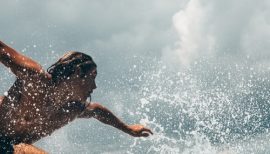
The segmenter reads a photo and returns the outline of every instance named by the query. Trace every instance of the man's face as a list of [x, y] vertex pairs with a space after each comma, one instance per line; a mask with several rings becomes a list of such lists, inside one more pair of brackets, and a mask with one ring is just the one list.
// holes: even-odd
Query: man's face
[[[70, 77], [66, 82], [61, 82], [61, 84], [59, 85], [57, 85], [64, 89], [61, 90], [65, 91], [68, 91], [69, 98], [73, 101], [78, 101], [85, 102], [89, 96], [91, 100], [91, 94], [96, 87], [95, 79], [97, 75], [97, 71], [96, 68], [95, 68], [86, 73], [84, 77], [81, 77], [80, 75], [81, 73], [79, 69], [73, 74]], [[71, 85], [70, 87], [68, 86], [68, 87], [65, 85]]]
[[85, 99], [87, 99], [87, 97], [91, 97], [90, 96], [93, 91], [93, 90], [97, 88], [96, 86], [95, 79], [97, 75], [97, 71], [95, 67], [93, 70], [92, 70], [88, 73], [86, 75], [83, 79], [82, 85], [81, 90], [82, 88], [82, 92], [84, 95], [83, 101]]
[[95, 79], [97, 75], [97, 71], [95, 67], [92, 71], [90, 71], [89, 77], [87, 77], [89, 81], [89, 88], [90, 86], [89, 90], [90, 89], [89, 93], [91, 94], [93, 91], [93, 90], [97, 88], [96, 86]]

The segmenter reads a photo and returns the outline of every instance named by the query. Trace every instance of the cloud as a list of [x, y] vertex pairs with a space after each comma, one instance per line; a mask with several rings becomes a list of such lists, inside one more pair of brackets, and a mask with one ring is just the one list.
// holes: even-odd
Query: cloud
[[[154, 56], [160, 57], [162, 48], [175, 41], [175, 37], [171, 28], [171, 17], [183, 4], [183, 0], [174, 0], [170, 1], [156, 0], [145, 1], [141, 0], [137, 1], [125, 1], [121, 0], [117, 3], [104, 0], [91, 0], [93, 1], [81, 0], [76, 1], [68, 0], [51, 0], [39, 2], [33, 0], [23, 1], [11, 0], [5, 3], [5, 7], [2, 6], [0, 10], [1, 16], [0, 18], [2, 31], [0, 31], [1, 39], [8, 43], [14, 42], [13, 46], [20, 51], [27, 46], [37, 45], [37, 49], [27, 49], [25, 55], [33, 56], [34, 51], [44, 51], [53, 50], [62, 55], [64, 51], [71, 50], [83, 50], [89, 51], [89, 54], [93, 55], [113, 57], [118, 58], [116, 55], [125, 54], [125, 56], [140, 55], [153, 57]], [[38, 54], [32, 58], [39, 60], [41, 56]], [[45, 62], [52, 62], [57, 59]], [[52, 48], [48, 47], [52, 44]]]
[[270, 55], [269, 51], [270, 47], [269, 41], [270, 39], [270, 32], [269, 28], [270, 24], [269, 20], [270, 10], [269, 12], [270, 5], [268, 1], [242, 0], [236, 1], [232, 0], [226, 1], [204, 0], [190, 0], [185, 7], [173, 16], [173, 23], [179, 37], [179, 41], [177, 41], [173, 47], [167, 47], [163, 53], [164, 57], [172, 57], [172, 55], [177, 56], [174, 61], [183, 65], [186, 66], [194, 61], [203, 57], [220, 57], [226, 55], [239, 58], [248, 57], [253, 61], [261, 61], [263, 62], [269, 59]]

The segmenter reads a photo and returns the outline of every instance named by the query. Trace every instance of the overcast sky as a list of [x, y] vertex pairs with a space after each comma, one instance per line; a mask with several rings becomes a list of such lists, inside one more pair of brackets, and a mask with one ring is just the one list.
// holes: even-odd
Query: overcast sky
[[[13, 0], [2, 2], [0, 9], [1, 32], [0, 30], [1, 40], [14, 43], [14, 47], [21, 51], [27, 47], [26, 54], [43, 55], [39, 52], [48, 52], [51, 50], [62, 53], [67, 50], [83, 50], [96, 57], [110, 57], [123, 57], [127, 55], [160, 56], [163, 48], [176, 40], [172, 26], [172, 17], [184, 4], [183, 0], [173, 0], [169, 1], [157, 0], [151, 0], [146, 2], [142, 0], [136, 1], [128, 1], [120, 0], [116, 2], [105, 0], [93, 0], [89, 1], [85, 0], [74, 1], [70, 0], [50, 0], [39, 2], [32, 0], [21, 1]], [[35, 45], [36, 49], [31, 48]]]
[[[267, 62], [270, 56], [270, 42], [270, 35], [269, 24], [270, 20], [269, 1], [263, 0], [259, 3], [254, 0], [223, 1], [209, 0], [172, 0], [168, 1], [160, 0], [150, 0], [146, 2], [142, 0], [136, 1], [127, 1], [121, 0], [114, 2], [103, 0], [80, 0], [76, 1], [68, 0], [50, 0], [39, 2], [32, 0], [20, 1], [16, 0], [4, 1], [0, 7], [1, 40], [12, 43], [15, 48], [41, 61], [42, 65], [48, 66], [67, 50], [77, 50], [86, 52], [95, 57], [98, 57], [96, 61], [106, 64], [109, 60], [116, 60], [117, 65], [124, 64], [125, 57], [140, 56], [162, 57], [166, 61], [171, 61], [186, 65], [199, 57], [221, 56], [224, 54], [243, 57], [248, 56], [255, 60]], [[45, 53], [48, 57], [41, 59], [39, 57]], [[50, 51], [54, 51], [53, 55]]]
[[228, 0], [224, 1], [220, 0], [190, 0], [183, 9], [180, 9], [173, 17], [173, 22], [179, 37], [179, 41], [176, 42], [175, 47], [173, 47], [164, 51], [164, 54], [168, 59], [174, 55], [178, 56], [177, 61], [182, 64], [187, 65], [195, 59], [203, 57], [212, 57], [230, 56], [232, 61], [235, 57], [238, 60], [244, 57], [248, 57], [254, 63], [263, 63], [269, 66], [270, 52], [270, 10], [269, 12], [270, 5], [270, 1], [264, 0], [260, 1], [250, 0]]

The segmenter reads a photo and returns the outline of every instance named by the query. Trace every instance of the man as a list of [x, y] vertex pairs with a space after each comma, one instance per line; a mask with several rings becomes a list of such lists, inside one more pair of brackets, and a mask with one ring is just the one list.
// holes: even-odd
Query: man
[[46, 73], [39, 64], [31, 59], [17, 52], [13, 49], [0, 41], [0, 61], [15, 74], [16, 80], [14, 84], [5, 95], [0, 98], [0, 119], [1, 123], [0, 128], [0, 153], [46, 153], [30, 144], [50, 134], [76, 118], [89, 118], [93, 117], [100, 121], [123, 131], [135, 137], [146, 137], [152, 134], [151, 130], [141, 125], [127, 125], [121, 121], [109, 110], [97, 103], [91, 103], [86, 101], [96, 87], [95, 80], [97, 73], [96, 65], [90, 56], [79, 52], [69, 52], [66, 54], [50, 67]]

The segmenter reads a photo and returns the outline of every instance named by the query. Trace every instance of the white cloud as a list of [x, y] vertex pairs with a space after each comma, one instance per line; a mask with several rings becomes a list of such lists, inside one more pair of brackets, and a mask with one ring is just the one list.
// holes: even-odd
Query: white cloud
[[269, 18], [270, 14], [269, 10], [270, 6], [269, 2], [265, 1], [245, 0], [240, 0], [236, 1], [232, 0], [225, 1], [219, 0], [190, 0], [187, 4], [185, 8], [181, 10], [173, 16], [173, 23], [179, 36], [179, 41], [175, 43], [174, 47], [167, 48], [163, 53], [165, 58], [176, 56], [175, 61], [176, 62], [186, 66], [195, 60], [202, 57], [218, 57], [222, 55], [229, 55], [233, 57], [236, 56], [240, 58], [248, 56], [254, 61], [261, 61], [268, 60], [270, 56], [270, 47], [269, 43], [270, 39], [270, 22]]

